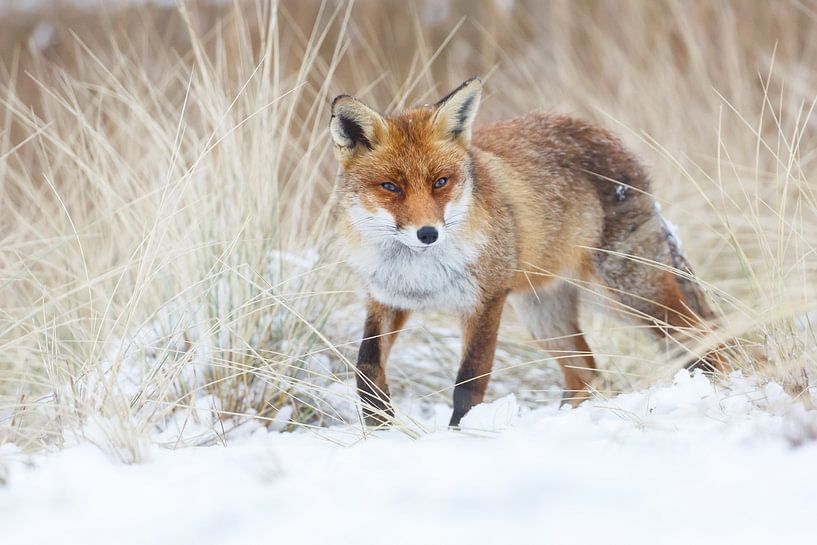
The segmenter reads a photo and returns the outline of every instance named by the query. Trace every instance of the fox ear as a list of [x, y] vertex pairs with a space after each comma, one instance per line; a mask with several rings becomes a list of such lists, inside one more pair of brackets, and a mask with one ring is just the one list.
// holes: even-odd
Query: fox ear
[[358, 100], [348, 95], [342, 95], [335, 98], [332, 104], [332, 114], [330, 122], [330, 132], [338, 153], [344, 153], [353, 151], [359, 147], [363, 149], [372, 149], [377, 140], [378, 134], [384, 130], [385, 122], [379, 114]]
[[476, 115], [480, 102], [482, 87], [481, 78], [475, 77], [466, 81], [435, 105], [436, 110], [433, 117], [433, 124], [441, 136], [459, 141], [466, 147], [470, 144], [472, 123]]

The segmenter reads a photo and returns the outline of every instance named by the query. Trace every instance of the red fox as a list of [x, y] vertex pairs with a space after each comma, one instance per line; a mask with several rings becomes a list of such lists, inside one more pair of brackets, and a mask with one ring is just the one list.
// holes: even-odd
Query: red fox
[[[333, 100], [330, 130], [340, 168], [335, 188], [335, 212], [347, 261], [364, 280], [369, 296], [364, 335], [357, 359], [358, 388], [367, 425], [384, 425], [393, 417], [385, 371], [387, 357], [399, 331], [413, 310], [447, 310], [460, 315], [463, 333], [463, 352], [453, 396], [452, 426], [456, 426], [469, 409], [483, 400], [491, 371], [500, 320], [507, 299], [544, 349], [559, 354], [565, 382], [565, 399], [575, 404], [589, 397], [596, 364], [579, 327], [578, 305], [584, 285], [604, 285], [608, 296], [641, 320], [652, 325], [656, 336], [675, 336], [714, 317], [700, 286], [694, 280], [671, 228], [658, 211], [645, 170], [610, 132], [568, 116], [535, 113], [472, 129], [481, 98], [482, 80], [473, 77], [435, 104], [384, 117], [348, 94]], [[700, 361], [712, 368], [723, 367], [715, 351]]]

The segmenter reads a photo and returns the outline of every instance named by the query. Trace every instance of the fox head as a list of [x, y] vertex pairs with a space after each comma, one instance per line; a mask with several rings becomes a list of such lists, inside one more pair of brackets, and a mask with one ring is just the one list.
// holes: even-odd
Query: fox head
[[434, 105], [421, 107], [391, 116], [381, 115], [358, 100], [348, 95], [340, 95], [333, 101], [330, 130], [340, 168], [337, 189], [341, 203], [348, 212], [349, 225], [366, 241], [378, 243], [397, 243], [417, 251], [424, 251], [443, 244], [465, 221], [473, 187], [471, 157], [469, 152], [472, 126], [480, 101], [482, 81], [473, 77]]

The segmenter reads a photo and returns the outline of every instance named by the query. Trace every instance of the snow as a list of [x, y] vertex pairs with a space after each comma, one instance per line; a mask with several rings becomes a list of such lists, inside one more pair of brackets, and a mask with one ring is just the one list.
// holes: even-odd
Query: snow
[[57, 28], [52, 24], [45, 21], [40, 21], [31, 32], [28, 41], [28, 47], [31, 52], [42, 52], [55, 42], [57, 35]]
[[702, 375], [679, 372], [673, 382], [644, 391], [586, 403], [574, 410], [550, 405], [530, 410], [520, 406], [512, 395], [476, 407], [464, 420], [462, 432], [445, 428], [450, 408], [440, 405], [425, 419], [412, 415], [425, 430], [417, 440], [396, 429], [376, 431], [363, 437], [355, 426], [279, 434], [259, 428], [222, 446], [171, 450], [152, 446], [145, 464], [123, 465], [87, 443], [27, 460], [10, 445], [0, 446], [0, 456], [6, 460], [7, 486], [0, 488], [0, 522], [4, 543], [115, 544], [384, 543], [602, 542], [607, 543], [813, 543], [813, 516], [817, 509], [817, 412], [806, 410], [774, 383], [764, 384], [734, 374], [725, 385], [715, 386]]
[[627, 193], [629, 186], [622, 184], [618, 184], [615, 189], [616, 200], [620, 202], [626, 200]]

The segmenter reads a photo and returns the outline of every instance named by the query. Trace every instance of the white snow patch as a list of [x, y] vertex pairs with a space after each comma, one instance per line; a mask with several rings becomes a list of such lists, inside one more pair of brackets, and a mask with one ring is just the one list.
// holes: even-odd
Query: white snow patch
[[57, 36], [57, 30], [55, 26], [49, 22], [45, 21], [40, 21], [35, 27], [31, 33], [28, 40], [28, 47], [30, 51], [39, 53], [45, 50], [56, 42]]
[[423, 4], [421, 17], [424, 24], [429, 26], [441, 24], [449, 19], [451, 10], [450, 0], [435, 0], [437, 1], [427, 2]]
[[683, 373], [677, 374], [672, 384], [610, 399], [587, 402], [575, 410], [552, 405], [521, 412], [513, 395], [475, 408], [463, 421], [463, 431], [453, 431], [440, 424], [451, 409], [438, 407], [418, 423], [433, 431], [414, 440], [397, 430], [377, 431], [362, 438], [360, 429], [352, 426], [281, 434], [259, 428], [222, 446], [167, 450], [153, 446], [148, 464], [122, 465], [88, 444], [29, 459], [12, 446], [0, 446], [6, 467], [7, 486], [0, 488], [0, 522], [4, 543], [129, 544], [364, 543], [402, 543], [593, 542], [637, 544], [813, 543], [813, 515], [817, 510], [817, 443], [813, 434], [817, 415], [794, 401], [777, 385], [733, 375], [725, 386], [716, 386], [700, 374]]
[[464, 430], [471, 431], [486, 431], [497, 432], [505, 430], [513, 426], [519, 417], [520, 409], [514, 394], [509, 394], [491, 403], [486, 403], [476, 406], [463, 417], [460, 427]]

